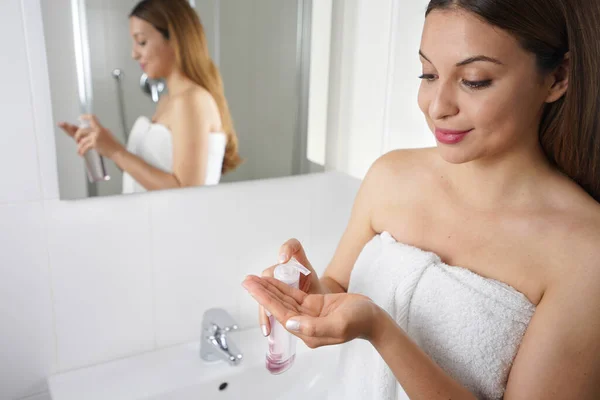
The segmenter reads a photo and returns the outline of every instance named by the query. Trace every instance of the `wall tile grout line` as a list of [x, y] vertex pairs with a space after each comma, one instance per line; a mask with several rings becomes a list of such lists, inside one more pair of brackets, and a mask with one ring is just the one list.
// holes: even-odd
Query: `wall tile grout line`
[[149, 253], [151, 269], [151, 283], [152, 305], [152, 318], [153, 340], [153, 348], [155, 351], [158, 347], [157, 334], [157, 320], [156, 299], [157, 295], [156, 286], [156, 260], [154, 248], [154, 240], [153, 211], [153, 207], [154, 203], [151, 198], [147, 199], [148, 209], [149, 237], [149, 245], [150, 249]]
[[[51, 311], [53, 342], [53, 369], [58, 369], [58, 343], [55, 306], [55, 297], [53, 285], [49, 241], [47, 213], [47, 206], [44, 197], [44, 191], [42, 183], [43, 177], [41, 171], [42, 165], [40, 157], [40, 144], [38, 138], [38, 122], [36, 117], [39, 113], [33, 100], [33, 92], [34, 88], [31, 53], [30, 38], [28, 34], [29, 29], [27, 29], [28, 19], [26, 16], [25, 2], [29, 0], [23, 0], [20, 2], [21, 10], [21, 15], [23, 23], [23, 32], [29, 72], [30, 94], [30, 100], [33, 117], [33, 131], [36, 155], [38, 180], [39, 200], [35, 201], [41, 205], [43, 220], [43, 224], [42, 231], [45, 248], [47, 276], [48, 279], [46, 283], [48, 286], [51, 304], [50, 307]], [[31, 203], [29, 202], [20, 202], [19, 204]], [[29, 3], [27, 7], [33, 7]]]

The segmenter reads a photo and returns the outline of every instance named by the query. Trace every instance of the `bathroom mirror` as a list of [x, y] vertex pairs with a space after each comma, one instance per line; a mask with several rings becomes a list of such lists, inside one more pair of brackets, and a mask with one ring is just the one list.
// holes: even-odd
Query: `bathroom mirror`
[[[217, 150], [217, 167], [210, 167], [212, 146], [209, 150], [207, 171], [218, 169], [216, 181], [206, 175], [206, 185], [287, 176], [321, 171], [324, 167], [308, 159], [310, 69], [312, 0], [189, 0], [190, 10], [198, 15], [203, 28], [210, 57], [220, 73], [227, 102], [239, 144], [239, 154], [243, 162], [231, 172], [222, 174]], [[54, 122], [64, 121], [80, 128], [79, 115], [94, 114], [98, 120], [128, 152], [139, 151], [140, 145], [129, 146], [135, 140], [147, 140], [146, 131], [167, 130], [164, 136], [145, 146], [155, 146], [149, 156], [136, 154], [143, 161], [165, 173], [174, 173], [151, 157], [160, 158], [162, 152], [173, 167], [173, 138], [169, 133], [170, 128], [153, 119], [162, 100], [170, 98], [167, 80], [149, 76], [132, 56], [135, 41], [131, 38], [129, 16], [139, 0], [42, 0], [42, 7]], [[57, 164], [61, 199], [76, 199], [166, 189], [173, 186], [147, 188], [118, 166], [117, 161], [104, 157], [93, 149], [80, 157], [76, 141], [59, 127], [55, 126]], [[320, 85], [326, 85], [323, 79], [319, 79]]]

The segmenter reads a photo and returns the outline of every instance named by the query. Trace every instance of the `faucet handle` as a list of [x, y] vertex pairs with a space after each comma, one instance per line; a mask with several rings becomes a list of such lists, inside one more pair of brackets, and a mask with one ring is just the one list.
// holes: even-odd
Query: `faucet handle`
[[222, 309], [214, 308], [204, 311], [202, 326], [203, 332], [201, 340], [200, 356], [203, 360], [211, 362], [221, 359], [226, 361], [232, 365], [236, 365], [240, 363], [243, 357], [235, 345], [229, 338], [227, 333], [240, 329], [229, 313]]
[[219, 330], [226, 332], [237, 331], [239, 327], [233, 318], [228, 312], [223, 309], [217, 308], [213, 308], [205, 311], [203, 317], [203, 330], [215, 333]]
[[233, 325], [223, 327], [220, 329], [226, 332], [230, 332], [239, 330], [239, 326], [237, 324], [233, 324]]

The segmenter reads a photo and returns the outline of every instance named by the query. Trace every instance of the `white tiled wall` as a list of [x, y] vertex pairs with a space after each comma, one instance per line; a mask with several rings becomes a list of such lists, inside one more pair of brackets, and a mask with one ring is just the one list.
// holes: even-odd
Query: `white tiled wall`
[[63, 370], [152, 349], [154, 343], [153, 332], [153, 295], [152, 284], [149, 199], [139, 196], [125, 196], [124, 198], [100, 199], [75, 202], [54, 201], [46, 203], [50, 261], [52, 270], [52, 282], [57, 335], [58, 369]]
[[78, 201], [59, 201], [54, 142], [39, 0], [3, 0], [0, 5], [0, 52], [10, 55], [10, 63], [0, 63], [0, 74], [7, 77], [11, 95], [0, 100], [0, 117], [3, 122], [3, 133], [0, 137], [0, 362], [0, 399], [49, 400], [44, 378], [50, 374], [197, 338], [203, 309], [213, 306], [225, 307], [234, 315], [242, 326], [256, 324], [256, 306], [239, 284], [247, 273], [257, 273], [276, 261], [279, 245], [292, 236], [302, 240], [315, 267], [321, 272], [335, 247], [347, 219], [359, 182], [342, 174], [333, 173], [155, 193]]
[[[52, 305], [49, 281], [48, 258], [43, 219], [44, 215], [43, 205], [39, 202], [22, 202], [18, 204], [4, 205], [0, 206], [0, 219], [2, 226], [0, 234], [0, 319], [2, 327], [0, 331], [0, 399], [20, 398], [44, 390], [44, 378], [55, 365], [55, 341], [52, 313]], [[35, 146], [29, 150], [35, 151]]]
[[11, 399], [45, 390], [43, 378], [53, 372], [64, 371], [174, 344], [197, 339], [204, 308], [221, 307], [229, 311], [243, 328], [256, 324], [256, 304], [239, 285], [246, 274], [256, 274], [276, 262], [279, 246], [287, 239], [295, 237], [302, 241], [315, 268], [321, 273], [329, 260], [347, 220], [359, 182], [342, 174], [329, 173], [273, 180], [227, 184], [221, 186], [70, 202], [50, 200], [0, 206], [0, 217], [6, 229], [1, 236], [0, 304], [11, 305], [0, 314], [3, 322], [13, 328], [3, 331], [0, 341], [0, 359], [12, 361], [0, 364], [2, 380], [0, 395]]

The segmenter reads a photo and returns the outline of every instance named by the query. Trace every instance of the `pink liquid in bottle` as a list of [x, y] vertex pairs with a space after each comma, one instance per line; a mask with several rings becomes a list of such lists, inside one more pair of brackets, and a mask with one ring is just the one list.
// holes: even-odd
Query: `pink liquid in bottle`
[[[273, 374], [280, 374], [288, 370], [294, 363], [296, 351], [296, 342], [297, 338], [289, 332], [270, 314], [269, 319], [271, 328], [271, 332], [268, 338], [268, 350], [265, 363], [268, 371]], [[300, 273], [307, 275], [311, 272], [293, 259], [289, 263], [280, 265], [274, 269], [274, 277], [279, 280], [297, 289], [299, 286]]]
[[266, 358], [266, 368], [273, 374], [280, 374], [286, 371], [292, 366], [295, 359], [295, 353], [296, 337], [287, 332], [283, 326], [271, 315], [269, 319], [271, 326], [271, 333], [268, 338], [268, 352]]

